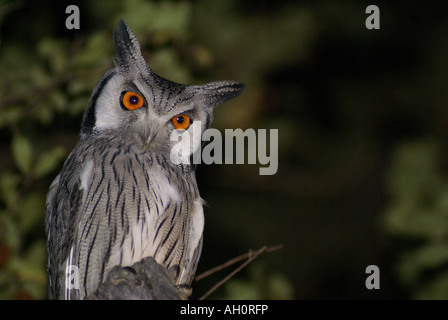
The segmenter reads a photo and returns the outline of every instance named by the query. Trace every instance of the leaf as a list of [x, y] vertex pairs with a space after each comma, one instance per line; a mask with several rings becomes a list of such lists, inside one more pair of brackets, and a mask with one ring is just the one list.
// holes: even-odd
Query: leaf
[[419, 290], [414, 298], [422, 300], [444, 300], [448, 299], [448, 293], [447, 289], [448, 285], [448, 272], [445, 271], [438, 274], [430, 281], [424, 284], [420, 290]]
[[20, 171], [25, 174], [29, 173], [32, 164], [33, 152], [32, 146], [30, 140], [26, 137], [20, 134], [15, 134], [12, 139], [12, 152], [14, 157], [15, 163]]
[[80, 54], [76, 58], [76, 64], [78, 68], [88, 68], [97, 67], [98, 65], [110, 60], [107, 55], [109, 49], [111, 45], [110, 40], [110, 34], [100, 31], [92, 33], [88, 38], [86, 46]]
[[35, 191], [22, 197], [21, 199], [16, 217], [19, 226], [22, 231], [28, 232], [39, 225], [38, 222], [41, 222], [43, 225], [43, 220], [45, 208], [45, 193], [39, 191]]
[[21, 108], [19, 105], [13, 105], [1, 110], [0, 117], [0, 127], [5, 127], [3, 126], [14, 124], [18, 122], [23, 116]]
[[89, 97], [83, 96], [77, 96], [69, 102], [67, 109], [68, 114], [73, 115], [78, 115], [84, 112], [86, 108], [88, 105]]
[[34, 169], [34, 174], [37, 179], [46, 175], [55, 169], [65, 155], [65, 149], [61, 146], [56, 146], [56, 147], [48, 151], [41, 154], [38, 159]]
[[8, 171], [4, 170], [6, 171], [3, 171], [0, 177], [0, 197], [6, 204], [8, 206], [12, 203], [18, 191], [18, 186], [20, 182], [20, 178], [18, 174], [14, 174], [13, 172]]
[[49, 99], [55, 110], [59, 111], [63, 111], [67, 104], [67, 100], [65, 94], [60, 90], [53, 90], [53, 92], [49, 95]]
[[37, 54], [41, 57], [47, 60], [50, 66], [51, 70], [54, 74], [59, 74], [64, 71], [66, 67], [68, 62], [67, 58], [67, 54], [64, 50], [66, 46], [62, 41], [54, 39], [54, 38], [47, 37], [38, 42], [37, 49]]
[[152, 62], [156, 68], [165, 74], [167, 74], [169, 78], [181, 83], [187, 83], [192, 81], [189, 70], [186, 66], [182, 64], [179, 58], [173, 50], [167, 49], [161, 49], [152, 54]]
[[417, 283], [424, 273], [428, 273], [432, 270], [436, 270], [443, 267], [448, 261], [448, 245], [441, 243], [439, 244], [429, 244], [419, 248], [411, 252], [407, 252], [401, 256], [400, 262], [398, 266], [400, 278], [404, 284], [411, 285]]
[[267, 287], [269, 288], [269, 299], [278, 299], [282, 300], [293, 299], [294, 293], [294, 289], [292, 285], [290, 280], [280, 273], [272, 274], [268, 279], [268, 283]]
[[16, 286], [18, 285], [20, 290], [19, 292], [23, 292], [28, 296], [35, 299], [43, 299], [46, 295], [45, 287], [47, 280], [45, 269], [46, 252], [45, 251], [45, 242], [41, 239], [31, 244], [26, 250], [23, 255], [13, 257], [9, 264], [9, 270], [11, 270], [15, 276]]
[[443, 267], [448, 261], [448, 245], [441, 243], [434, 244], [428, 245], [420, 249], [415, 253], [417, 253], [416, 258], [418, 259], [417, 262], [422, 269], [434, 268]]
[[36, 119], [37, 120], [44, 124], [50, 124], [53, 119], [53, 110], [50, 108], [44, 103], [39, 103], [34, 109], [32, 113], [32, 114]]
[[226, 284], [225, 288], [226, 292], [226, 299], [241, 300], [257, 300], [262, 299], [258, 286], [252, 282], [248, 281], [244, 281], [235, 279]]
[[0, 236], [1, 241], [5, 243], [9, 247], [12, 252], [15, 252], [20, 245], [20, 235], [17, 224], [11, 219], [6, 215], [4, 211], [0, 211], [0, 224], [1, 238]]

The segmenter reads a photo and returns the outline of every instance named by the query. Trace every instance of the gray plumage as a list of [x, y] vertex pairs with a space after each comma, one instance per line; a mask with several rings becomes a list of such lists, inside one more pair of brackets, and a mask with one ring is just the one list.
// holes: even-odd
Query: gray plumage
[[[212, 122], [214, 106], [238, 95], [242, 90], [242, 84], [231, 81], [219, 81], [201, 85], [183, 85], [165, 79], [155, 74], [147, 65], [142, 55], [138, 40], [124, 22], [120, 21], [114, 36], [117, 55], [114, 60], [115, 68], [107, 72], [95, 87], [82, 121], [80, 140], [65, 162], [63, 168], [50, 187], [47, 197], [46, 225], [48, 258], [49, 296], [53, 299], [81, 299], [92, 294], [105, 279], [115, 265], [129, 266], [145, 257], [153, 257], [160, 264], [171, 271], [176, 269], [175, 285], [189, 285], [193, 279], [201, 251], [204, 220], [202, 204], [195, 177], [194, 165], [185, 163], [175, 164], [170, 159], [170, 152], [175, 142], [170, 140], [170, 135], [175, 128], [174, 120], [179, 114], [191, 119], [191, 125], [180, 132], [188, 132], [198, 123], [202, 133]], [[78, 288], [72, 275], [78, 280]], [[136, 109], [128, 111], [128, 106]]]

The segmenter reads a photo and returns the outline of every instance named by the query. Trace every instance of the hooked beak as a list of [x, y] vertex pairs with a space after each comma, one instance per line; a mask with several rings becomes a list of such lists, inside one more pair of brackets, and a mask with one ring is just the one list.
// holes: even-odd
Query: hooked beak
[[152, 127], [149, 130], [149, 134], [143, 146], [143, 151], [146, 151], [150, 145], [155, 139], [157, 135], [160, 130], [160, 125], [158, 124], [152, 123]]
[[143, 146], [143, 151], [146, 151], [154, 139], [158, 132], [159, 131], [157, 127], [157, 131], [155, 130], [151, 130], [149, 135], [146, 141]]

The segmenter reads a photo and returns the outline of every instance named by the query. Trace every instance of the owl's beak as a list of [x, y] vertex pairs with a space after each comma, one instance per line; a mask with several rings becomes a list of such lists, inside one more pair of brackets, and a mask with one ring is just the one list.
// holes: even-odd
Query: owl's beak
[[154, 139], [154, 135], [151, 131], [151, 133], [145, 143], [143, 147], [143, 151], [146, 151], [148, 148], [150, 144]]
[[150, 129], [148, 138], [147, 139], [143, 147], [143, 151], [146, 151], [150, 145], [154, 140], [158, 133], [160, 128], [159, 126], [154, 126], [154, 127]]

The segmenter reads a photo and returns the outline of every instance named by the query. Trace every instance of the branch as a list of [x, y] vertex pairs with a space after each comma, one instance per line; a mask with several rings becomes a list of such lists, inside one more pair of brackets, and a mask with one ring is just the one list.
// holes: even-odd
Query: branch
[[88, 300], [180, 300], [181, 298], [176, 287], [171, 281], [168, 276], [166, 269], [157, 263], [154, 259], [149, 257], [141, 260], [130, 267], [125, 267], [117, 266], [112, 269], [105, 282], [99, 285], [95, 293], [87, 297]]
[[234, 258], [230, 260], [195, 277], [195, 281], [199, 281], [204, 278], [214, 273], [230, 266], [244, 259], [248, 259], [245, 262], [233, 271], [227, 276], [215, 285], [202, 296], [198, 300], [203, 300], [209, 296], [209, 295], [215, 291], [221, 286], [255, 259], [260, 255], [265, 252], [271, 252], [283, 248], [283, 245], [278, 245], [276, 246], [267, 247], [265, 246], [254, 252], [250, 251], [247, 253]]
[[[175, 300], [186, 299], [191, 294], [190, 287], [186, 286], [179, 287], [174, 285], [169, 276], [166, 269], [160, 265], [152, 258], [148, 257], [141, 260], [130, 267], [117, 266], [112, 269], [107, 278], [92, 295], [85, 298], [89, 300]], [[254, 252], [250, 251], [226, 262], [197, 276], [194, 281], [198, 281], [214, 273], [245, 259], [247, 260], [222, 280], [215, 285], [199, 299], [203, 300], [242, 269], [264, 252], [271, 252], [282, 248], [282, 245], [269, 247], [265, 246]]]

